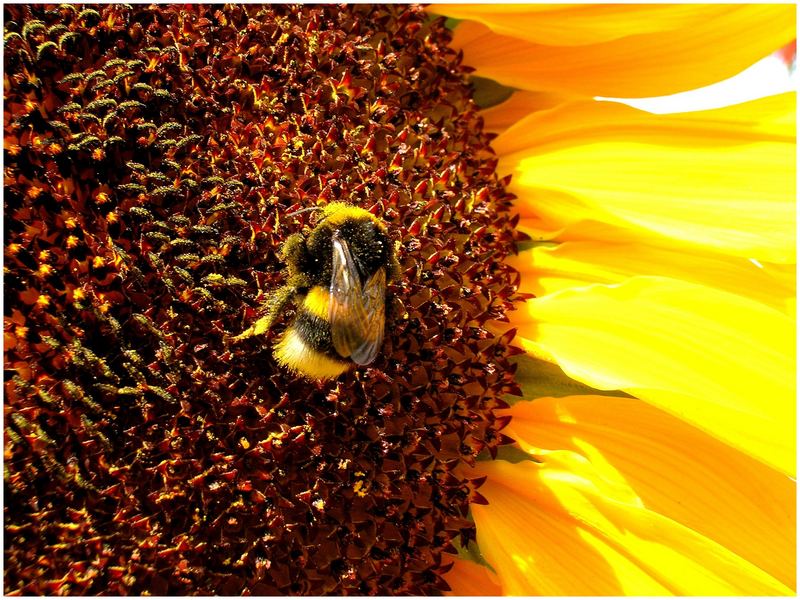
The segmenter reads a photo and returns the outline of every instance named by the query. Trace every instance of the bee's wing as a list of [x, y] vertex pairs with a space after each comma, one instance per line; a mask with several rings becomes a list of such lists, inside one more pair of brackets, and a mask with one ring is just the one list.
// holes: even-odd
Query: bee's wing
[[366, 319], [361, 301], [362, 291], [358, 272], [346, 241], [334, 234], [332, 241], [332, 273], [329, 294], [329, 321], [333, 346], [339, 355], [343, 357], [349, 357], [352, 353], [363, 341], [363, 324]]
[[346, 241], [334, 234], [333, 241], [332, 274], [330, 288], [329, 318], [333, 347], [342, 357], [349, 358], [358, 364], [367, 364], [373, 361], [378, 352], [383, 338], [385, 315], [385, 296], [386, 282], [385, 269], [381, 268], [370, 278], [362, 289], [358, 271]]
[[361, 344], [351, 353], [351, 360], [358, 364], [363, 365], [371, 363], [377, 355], [382, 343], [385, 325], [386, 270], [380, 267], [377, 272], [368, 280], [362, 292], [362, 304], [366, 319], [363, 329], [364, 338]]

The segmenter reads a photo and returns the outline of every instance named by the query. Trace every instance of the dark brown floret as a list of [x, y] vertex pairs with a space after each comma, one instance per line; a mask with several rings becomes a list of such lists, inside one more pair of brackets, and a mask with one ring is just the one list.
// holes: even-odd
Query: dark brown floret
[[[513, 307], [518, 275], [502, 261], [513, 250], [514, 219], [457, 56], [447, 48], [448, 34], [440, 21], [429, 22], [419, 8], [403, 6], [132, 6], [5, 5], [5, 372], [5, 594], [433, 594], [445, 589], [446, 553], [476, 535], [467, 512], [481, 482], [464, 479], [457, 467], [505, 442], [502, 396], [518, 392], [509, 363], [511, 334], [498, 337], [488, 327]], [[277, 368], [269, 349], [276, 331], [232, 347], [227, 341], [251, 326], [267, 293], [284, 283], [278, 251], [286, 237], [301, 230], [309, 213], [286, 217], [292, 211], [333, 200], [347, 201], [380, 214], [398, 245], [403, 278], [391, 286], [392, 310], [383, 351], [374, 364], [323, 386], [295, 378]]]

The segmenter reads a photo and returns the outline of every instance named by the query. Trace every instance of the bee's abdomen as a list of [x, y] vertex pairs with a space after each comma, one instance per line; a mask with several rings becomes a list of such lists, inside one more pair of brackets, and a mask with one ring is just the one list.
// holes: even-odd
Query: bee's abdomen
[[296, 318], [275, 346], [275, 356], [279, 363], [294, 371], [316, 379], [328, 379], [336, 377], [350, 368], [352, 362], [342, 359], [336, 352], [332, 343], [330, 327], [327, 316], [328, 291], [318, 286], [311, 289], [298, 309]]

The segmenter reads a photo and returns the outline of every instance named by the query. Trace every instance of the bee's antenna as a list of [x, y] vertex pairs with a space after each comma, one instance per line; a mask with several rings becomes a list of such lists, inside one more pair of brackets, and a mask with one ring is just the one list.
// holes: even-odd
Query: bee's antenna
[[309, 207], [297, 210], [292, 212], [285, 215], [285, 217], [290, 217], [303, 213], [313, 211], [322, 210], [322, 207], [312, 206], [314, 207]]

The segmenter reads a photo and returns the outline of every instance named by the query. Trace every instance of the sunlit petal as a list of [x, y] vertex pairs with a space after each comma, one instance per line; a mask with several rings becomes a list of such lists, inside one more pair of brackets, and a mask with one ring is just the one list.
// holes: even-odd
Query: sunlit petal
[[489, 501], [489, 506], [473, 506], [481, 550], [496, 570], [506, 594], [576, 595], [751, 594], [790, 594], [791, 590], [763, 571], [715, 542], [686, 527], [643, 506], [631, 489], [618, 481], [606, 479], [587, 459], [574, 452], [560, 451], [541, 454], [542, 463], [524, 462], [513, 464], [503, 461], [480, 463], [475, 471], [489, 477], [481, 492]]
[[763, 304], [713, 288], [662, 277], [636, 277], [617, 285], [592, 285], [559, 292], [528, 301], [526, 310], [511, 316], [520, 330], [520, 343], [536, 355], [556, 361], [567, 374], [598, 389], [622, 389], [653, 404], [788, 474], [795, 472], [795, 325], [793, 319]]
[[[455, 30], [453, 45], [464, 52], [466, 64], [476, 68], [481, 75], [520, 89], [581, 93], [585, 95], [629, 98], [660, 96], [705, 86], [732, 76], [795, 38], [795, 8], [790, 5], [721, 5], [715, 8], [699, 7], [694, 15], [651, 21], [647, 33], [633, 33], [620, 38], [579, 45], [581, 35], [596, 39], [613, 38], [625, 33], [612, 23], [595, 34], [593, 30], [600, 19], [583, 21], [583, 32], [569, 33], [559, 42], [554, 24], [565, 32], [573, 21], [566, 19], [558, 23], [559, 15], [543, 10], [538, 11], [550, 17], [540, 29], [531, 28], [529, 38], [544, 40], [535, 42], [492, 31], [486, 24], [470, 21], [460, 22]], [[503, 27], [496, 17], [492, 26], [516, 33], [537, 15], [520, 19], [518, 27]], [[716, 12], [714, 18], [696, 19], [703, 11]], [[445, 6], [440, 12], [457, 16], [458, 9], [449, 12]], [[644, 11], [639, 11], [634, 18], [645, 20]], [[510, 14], [503, 19], [506, 24], [514, 19]], [[545, 44], [545, 38], [557, 43]], [[624, 24], [624, 16], [618, 22]]]
[[543, 450], [568, 449], [585, 456], [605, 479], [622, 481], [632, 488], [647, 508], [676, 521], [721, 544], [791, 587], [795, 587], [795, 486], [793, 480], [674, 417], [638, 399], [602, 396], [573, 396], [564, 398], [544, 398], [516, 403], [511, 412], [513, 419], [505, 432], [515, 438], [522, 448], [536, 455]]
[[514, 175], [510, 188], [518, 197], [522, 218], [535, 215], [538, 228], [558, 233], [581, 221], [591, 220], [629, 229], [651, 232], [664, 238], [742, 257], [784, 263], [795, 263], [795, 94], [785, 94], [736, 107], [685, 115], [654, 115], [615, 103], [579, 103], [534, 113], [499, 136], [492, 145], [501, 157], [497, 171]]
[[566, 101], [566, 96], [550, 93], [520, 90], [515, 92], [506, 100], [500, 104], [484, 110], [480, 113], [484, 120], [484, 130], [495, 133], [501, 133], [519, 121], [533, 112], [552, 108]]
[[461, 596], [494, 596], [503, 595], [503, 590], [496, 581], [497, 577], [486, 567], [467, 559], [455, 558], [453, 567], [447, 574], [446, 578], [451, 588], [450, 595]]
[[642, 4], [638, 5], [592, 4], [575, 5], [555, 4], [454, 4], [440, 5], [434, 4], [428, 7], [429, 12], [482, 23], [494, 32], [535, 43], [556, 46], [586, 45], [646, 34], [655, 34], [671, 32], [676, 41], [682, 36], [689, 36], [690, 32], [682, 30], [700, 25], [709, 19], [717, 19], [736, 10], [731, 6], [707, 4]]
[[[708, 110], [657, 115], [616, 102], [604, 101], [583, 101], [573, 100], [560, 106], [554, 104], [551, 112], [540, 112], [545, 108], [542, 102], [534, 106], [531, 114], [519, 119], [506, 135], [498, 137], [492, 144], [498, 154], [506, 157], [516, 153], [541, 154], [553, 149], [559, 149], [586, 142], [590, 136], [597, 136], [601, 141], [613, 136], [621, 136], [645, 143], [679, 146], [687, 145], [687, 138], [704, 147], [715, 147], [767, 140], [791, 141], [795, 133], [796, 93], [784, 93], [730, 106]], [[522, 98], [555, 97], [543, 94], [539, 95], [527, 93]]]
[[663, 247], [639, 242], [614, 242], [594, 240], [568, 241], [556, 246], [530, 248], [508, 261], [523, 274], [520, 291], [540, 296], [570, 288], [596, 283], [615, 284], [637, 275], [653, 275], [669, 277], [709, 286], [757, 300], [793, 316], [795, 309], [795, 265], [764, 263], [739, 257], [696, 251], [689, 254], [684, 250], [670, 246]]

